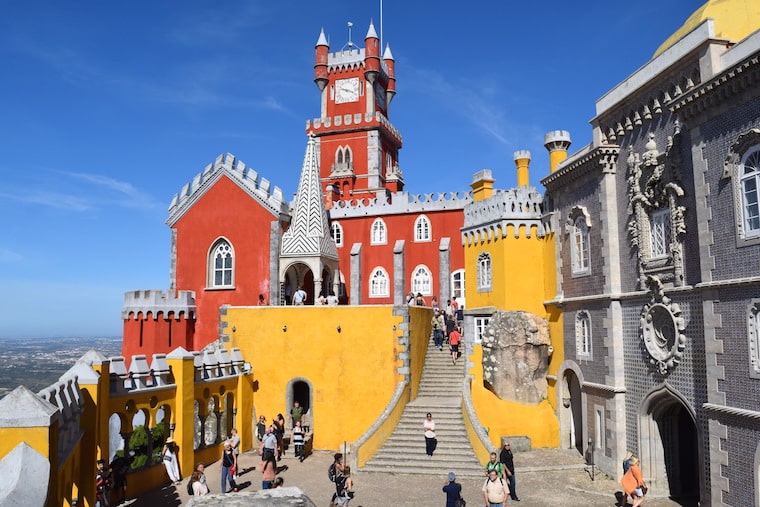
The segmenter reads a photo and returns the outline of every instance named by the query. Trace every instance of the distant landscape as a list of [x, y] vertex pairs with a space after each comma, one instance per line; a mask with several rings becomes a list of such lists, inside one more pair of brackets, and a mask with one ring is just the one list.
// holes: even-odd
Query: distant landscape
[[38, 338], [30, 339], [0, 338], [0, 399], [20, 385], [24, 385], [35, 393], [52, 384], [89, 350], [93, 349], [107, 357], [121, 355], [121, 337], [96, 338], [90, 337], [68, 337], [64, 338]]

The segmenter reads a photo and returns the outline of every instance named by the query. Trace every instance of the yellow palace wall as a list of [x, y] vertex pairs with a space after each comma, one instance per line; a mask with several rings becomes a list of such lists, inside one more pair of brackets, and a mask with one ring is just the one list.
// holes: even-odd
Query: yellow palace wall
[[[465, 269], [473, 280], [477, 271], [478, 256], [482, 253], [487, 253], [491, 256], [492, 286], [490, 291], [478, 292], [474, 283], [467, 286], [467, 301], [470, 312], [477, 312], [478, 308], [493, 310], [522, 310], [544, 317], [549, 321], [553, 353], [550, 357], [548, 375], [555, 375], [563, 357], [560, 314], [549, 307], [549, 312], [545, 306], [547, 289], [554, 286], [554, 248], [553, 237], [539, 239], [536, 227], [531, 227], [529, 239], [523, 226], [519, 228], [517, 238], [514, 227], [509, 225], [505, 234], [496, 233], [478, 242], [474, 241], [465, 245]], [[474, 344], [469, 361], [474, 365], [469, 372], [473, 377], [471, 388], [473, 404], [481, 425], [487, 429], [490, 441], [498, 448], [502, 436], [529, 436], [533, 447], [559, 447], [559, 424], [555, 411], [555, 382], [550, 379], [547, 399], [535, 406], [515, 403], [500, 399], [483, 385], [482, 350], [481, 344]]]
[[[313, 448], [338, 450], [344, 443], [356, 440], [376, 421], [390, 401], [397, 386], [405, 377], [397, 371], [404, 365], [398, 354], [404, 349], [399, 340], [405, 340], [402, 324], [411, 325], [400, 315], [394, 315], [394, 306], [356, 306], [250, 307], [226, 307], [222, 319], [232, 347], [239, 347], [244, 357], [251, 362], [253, 385], [253, 417], [264, 415], [269, 421], [279, 413], [288, 415], [288, 387], [294, 380], [305, 381], [310, 385], [311, 397], [309, 416], [313, 432]], [[417, 379], [411, 385], [418, 384], [424, 360], [424, 348], [412, 346], [409, 352], [410, 377]], [[416, 316], [425, 309], [410, 309], [414, 328], [423, 326], [414, 333], [430, 332], [429, 317]]]

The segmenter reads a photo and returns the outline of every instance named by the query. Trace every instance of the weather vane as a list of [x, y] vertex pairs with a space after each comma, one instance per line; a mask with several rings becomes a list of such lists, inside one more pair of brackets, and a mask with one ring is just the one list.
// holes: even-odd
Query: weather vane
[[353, 23], [350, 21], [347, 22], [348, 32], [348, 41], [347, 45], [349, 49], [353, 48], [354, 44], [352, 41], [352, 29]]

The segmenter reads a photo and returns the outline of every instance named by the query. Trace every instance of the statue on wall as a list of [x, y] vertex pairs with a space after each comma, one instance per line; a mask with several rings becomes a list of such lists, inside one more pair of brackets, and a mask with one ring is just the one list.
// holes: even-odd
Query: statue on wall
[[503, 311], [499, 310], [492, 316], [482, 338], [483, 356], [482, 362], [486, 386], [501, 399], [526, 404], [538, 404], [547, 397], [547, 384], [546, 375], [551, 347], [548, 322], [539, 316], [523, 311]]

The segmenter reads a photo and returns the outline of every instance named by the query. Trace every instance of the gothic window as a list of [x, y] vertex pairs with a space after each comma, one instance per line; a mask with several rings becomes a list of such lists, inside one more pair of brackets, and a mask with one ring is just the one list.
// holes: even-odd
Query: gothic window
[[382, 297], [389, 297], [389, 278], [387, 272], [381, 267], [376, 267], [370, 276], [370, 292], [369, 296], [373, 298]]
[[415, 294], [420, 293], [424, 295], [432, 295], [432, 275], [429, 269], [424, 265], [419, 265], [414, 270], [412, 274], [412, 285], [411, 289]]
[[429, 219], [424, 215], [420, 215], [416, 220], [414, 226], [414, 234], [415, 242], [427, 242], [431, 241], [431, 225]]
[[353, 173], [352, 158], [351, 148], [347, 146], [339, 146], [335, 152], [335, 161], [332, 168], [332, 174], [335, 176], [344, 176]]
[[331, 222], [331, 234], [334, 241], [337, 247], [343, 247], [343, 230], [341, 225], [337, 222]]
[[477, 288], [478, 292], [490, 292], [492, 285], [492, 269], [491, 258], [488, 253], [482, 253], [478, 256], [477, 265]]
[[210, 252], [208, 265], [209, 277], [209, 281], [208, 286], [212, 288], [232, 288], [234, 281], [234, 252], [229, 242], [223, 239], [219, 239], [212, 247]]
[[650, 234], [651, 256], [652, 259], [667, 257], [670, 253], [671, 231], [671, 214], [668, 208], [653, 210], [650, 215]]
[[589, 240], [590, 216], [586, 208], [581, 206], [576, 206], [570, 212], [568, 216], [568, 230], [570, 237], [571, 271], [573, 275], [584, 275], [589, 273], [590, 265], [590, 245]]
[[753, 299], [750, 304], [748, 310], [748, 331], [750, 363], [750, 375], [754, 378], [760, 378], [760, 299]]
[[745, 233], [745, 237], [753, 237], [760, 236], [760, 206], [758, 196], [760, 184], [760, 146], [756, 146], [747, 153], [743, 158], [742, 164], [740, 168], [741, 174], [740, 185], [741, 189], [742, 215], [743, 229]]
[[591, 358], [591, 328], [590, 315], [586, 310], [582, 310], [576, 313], [575, 325], [576, 345], [576, 353], [579, 358]]
[[390, 154], [386, 154], [386, 177], [391, 177], [393, 174], [393, 160]]
[[372, 224], [371, 229], [371, 241], [370, 241], [372, 245], [382, 245], [387, 244], [387, 231], [385, 222], [381, 218], [377, 218]]

